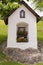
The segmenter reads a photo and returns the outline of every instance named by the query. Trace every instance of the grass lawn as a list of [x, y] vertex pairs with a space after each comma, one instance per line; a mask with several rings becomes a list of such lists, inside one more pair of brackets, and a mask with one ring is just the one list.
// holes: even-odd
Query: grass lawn
[[0, 62], [0, 65], [26, 65], [28, 64], [17, 63], [19, 62], [15, 62], [11, 61], [13, 62], [9, 61], [11, 62]]
[[11, 60], [12, 59], [7, 56], [0, 50], [0, 62], [2, 62], [3, 60], [3, 62]]
[[0, 43], [2, 43], [5, 39], [6, 41], [7, 35], [7, 30], [8, 26], [4, 24], [4, 21], [2, 20], [0, 20]]
[[36, 65], [43, 65], [43, 63], [39, 63], [37, 64], [33, 64]]
[[37, 31], [38, 39], [39, 41], [43, 41], [43, 21], [41, 21], [37, 23]]
[[27, 65], [25, 64], [15, 62], [11, 61], [13, 62], [9, 61], [11, 62], [1, 62], [0, 65]]
[[[0, 65], [30, 65], [28, 64], [24, 64], [15, 62], [11, 61], [13, 62], [9, 61], [11, 62], [0, 62]], [[32, 64], [35, 65], [43, 65], [43, 63], [39, 63], [37, 64]]]

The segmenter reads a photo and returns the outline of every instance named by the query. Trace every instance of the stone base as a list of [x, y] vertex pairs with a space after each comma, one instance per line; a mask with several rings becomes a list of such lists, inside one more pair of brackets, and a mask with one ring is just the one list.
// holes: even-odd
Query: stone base
[[14, 49], [10, 48], [6, 49], [8, 48], [4, 49], [4, 51], [2, 51], [12, 59], [12, 61], [17, 61], [18, 62], [30, 64], [29, 63], [31, 64], [36, 63], [41, 61], [41, 52], [40, 54], [39, 50], [30, 48], [28, 49], [22, 50], [18, 48], [12, 48]]

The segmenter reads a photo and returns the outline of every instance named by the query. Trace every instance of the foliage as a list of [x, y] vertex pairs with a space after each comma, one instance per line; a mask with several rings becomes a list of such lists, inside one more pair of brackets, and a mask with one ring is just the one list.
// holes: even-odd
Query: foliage
[[[4, 4], [7, 4], [9, 2], [15, 2], [19, 3], [23, 0], [2, 0], [3, 5]], [[28, 1], [30, 0], [26, 0]]]
[[38, 39], [39, 41], [43, 41], [43, 21], [41, 21], [37, 23], [37, 31]]
[[3, 5], [4, 4], [8, 4], [6, 3], [12, 2], [10, 3], [15, 2], [19, 3], [23, 0], [2, 0]]
[[36, 3], [36, 9], [38, 9], [42, 11], [43, 11], [43, 0], [33, 0], [34, 3]]
[[0, 20], [0, 44], [4, 41], [6, 40], [7, 36], [7, 26], [5, 25], [3, 20]]
[[5, 5], [0, 2], [0, 14], [2, 18], [3, 19], [13, 8], [14, 10], [17, 9], [20, 5], [16, 3], [10, 3], [10, 2], [6, 4], [8, 5]]

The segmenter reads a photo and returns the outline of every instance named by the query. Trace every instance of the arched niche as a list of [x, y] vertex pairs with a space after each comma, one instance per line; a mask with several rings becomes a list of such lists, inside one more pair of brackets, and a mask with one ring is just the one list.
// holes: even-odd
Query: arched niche
[[25, 18], [25, 12], [26, 11], [22, 10], [20, 12], [20, 18]]
[[19, 22], [21, 23], [17, 23], [17, 40], [16, 38], [17, 42], [28, 42], [28, 24], [24, 22]]

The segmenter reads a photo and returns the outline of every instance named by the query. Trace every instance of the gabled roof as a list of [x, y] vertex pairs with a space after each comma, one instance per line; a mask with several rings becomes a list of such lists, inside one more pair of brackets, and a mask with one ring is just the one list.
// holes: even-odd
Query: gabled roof
[[[36, 15], [37, 21], [38, 22], [41, 18], [30, 6], [24, 1], [20, 2], [20, 4], [23, 4], [29, 11], [30, 9], [31, 14], [32, 12], [35, 17]], [[8, 18], [15, 10], [13, 8], [13, 10], [9, 12], [9, 13], [4, 19], [5, 24], [7, 25], [8, 23]]]

